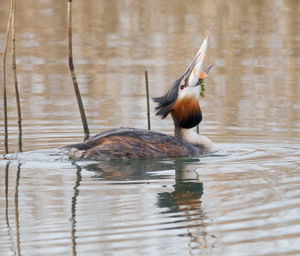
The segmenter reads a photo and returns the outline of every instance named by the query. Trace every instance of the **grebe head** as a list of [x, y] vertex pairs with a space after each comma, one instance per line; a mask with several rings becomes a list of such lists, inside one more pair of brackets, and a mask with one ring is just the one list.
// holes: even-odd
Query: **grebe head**
[[163, 120], [169, 114], [171, 114], [174, 121], [175, 127], [178, 127], [188, 129], [194, 127], [200, 123], [202, 119], [202, 114], [199, 103], [200, 95], [200, 85], [211, 68], [213, 66], [211, 65], [207, 68], [205, 72], [202, 71], [203, 63], [206, 55], [207, 43], [209, 33], [207, 31], [205, 34], [205, 38], [201, 46], [193, 60], [183, 75], [177, 80], [175, 82], [165, 95], [153, 99], [158, 105], [155, 107], [156, 115], [161, 117]]

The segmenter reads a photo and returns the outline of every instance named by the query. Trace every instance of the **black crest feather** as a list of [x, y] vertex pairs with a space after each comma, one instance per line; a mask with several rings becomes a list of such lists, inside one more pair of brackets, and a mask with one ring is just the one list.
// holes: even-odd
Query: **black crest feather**
[[156, 115], [161, 117], [163, 119], [167, 117], [167, 116], [170, 112], [172, 107], [176, 100], [178, 96], [178, 91], [179, 85], [182, 79], [182, 77], [179, 78], [179, 79], [175, 81], [172, 87], [168, 90], [166, 94], [160, 97], [155, 97], [151, 99], [158, 105], [155, 108]]

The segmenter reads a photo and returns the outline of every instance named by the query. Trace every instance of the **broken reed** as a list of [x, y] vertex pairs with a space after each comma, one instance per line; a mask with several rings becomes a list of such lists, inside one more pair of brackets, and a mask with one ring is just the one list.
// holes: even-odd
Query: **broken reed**
[[150, 109], [149, 94], [149, 89], [148, 74], [147, 69], [145, 72], [145, 79], [146, 93], [147, 109], [147, 116], [148, 126], [148, 130], [151, 130], [150, 117]]
[[16, 100], [18, 119], [18, 136], [19, 152], [22, 152], [22, 119], [21, 108], [19, 92], [17, 77], [16, 66], [16, 56], [15, 52], [16, 46], [15, 27], [15, 14], [16, 0], [11, 0], [12, 4], [12, 18], [11, 22], [12, 30], [12, 65], [14, 77], [15, 92], [16, 96]]
[[89, 138], [89, 130], [87, 121], [82, 101], [78, 85], [74, 68], [73, 60], [72, 47], [72, 0], [68, 0], [68, 9], [67, 20], [68, 36], [68, 40], [69, 60], [69, 67], [71, 74], [74, 88], [81, 117], [83, 127], [85, 136], [84, 139], [85, 140]]

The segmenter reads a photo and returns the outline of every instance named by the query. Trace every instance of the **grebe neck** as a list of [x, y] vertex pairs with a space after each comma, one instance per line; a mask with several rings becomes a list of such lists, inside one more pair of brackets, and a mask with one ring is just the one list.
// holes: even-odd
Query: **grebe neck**
[[211, 140], [204, 136], [200, 135], [193, 130], [193, 128], [188, 129], [182, 128], [178, 126], [175, 126], [175, 130], [174, 133], [175, 137], [177, 137], [189, 143], [204, 149], [206, 153], [211, 152], [212, 152], [216, 150], [214, 143]]

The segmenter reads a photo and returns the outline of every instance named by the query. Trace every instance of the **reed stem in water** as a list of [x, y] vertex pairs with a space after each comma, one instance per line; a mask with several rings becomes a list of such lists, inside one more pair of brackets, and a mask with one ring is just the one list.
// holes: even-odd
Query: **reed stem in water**
[[18, 120], [18, 134], [19, 148], [19, 152], [22, 152], [22, 119], [21, 108], [19, 92], [17, 77], [16, 66], [16, 56], [15, 52], [16, 46], [15, 27], [15, 14], [16, 0], [11, 0], [12, 8], [12, 17], [11, 21], [12, 31], [12, 65], [14, 76], [14, 80], [16, 99], [17, 108]]
[[89, 130], [87, 120], [80, 93], [78, 85], [74, 68], [73, 60], [72, 47], [72, 0], [68, 0], [68, 13], [67, 18], [68, 36], [68, 40], [69, 60], [69, 67], [71, 74], [74, 88], [80, 113], [84, 131], [85, 135], [85, 140], [89, 138]]
[[12, 2], [11, 3], [11, 4], [9, 16], [7, 26], [6, 35], [4, 45], [3, 56], [2, 60], [3, 66], [3, 94], [4, 114], [4, 136], [5, 154], [9, 153], [8, 152], [8, 123], [7, 104], [7, 99], [6, 80], [6, 59], [8, 40], [9, 34], [12, 16], [12, 7], [13, 9]]

